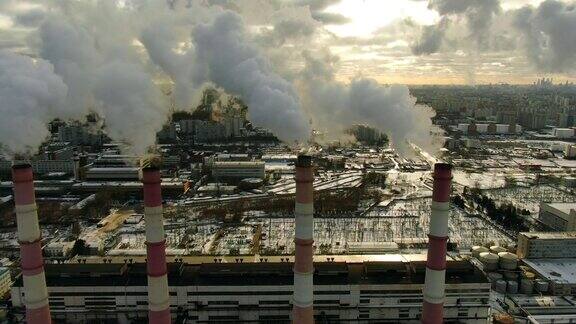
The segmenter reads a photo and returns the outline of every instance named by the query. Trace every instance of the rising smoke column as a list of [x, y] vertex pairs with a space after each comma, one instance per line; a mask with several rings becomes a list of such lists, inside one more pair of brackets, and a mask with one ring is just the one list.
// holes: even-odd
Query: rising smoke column
[[[91, 110], [103, 118], [105, 123], [104, 131], [114, 140], [125, 144], [130, 152], [136, 154], [144, 154], [147, 148], [155, 143], [155, 135], [162, 127], [168, 117], [168, 106], [164, 104], [162, 94], [153, 83], [151, 75], [145, 71], [142, 63], [130, 44], [130, 40], [135, 39], [132, 34], [110, 36], [106, 33], [98, 33], [98, 28], [89, 29], [83, 25], [79, 25], [64, 15], [47, 19], [40, 28], [41, 46], [39, 52], [42, 57], [54, 64], [56, 73], [60, 75], [69, 88], [66, 104], [69, 109], [68, 113], [58, 117], [65, 119], [79, 119]], [[102, 24], [101, 19], [107, 13], [119, 9], [111, 9], [107, 6], [97, 7], [91, 8], [88, 15], [95, 24]]]
[[210, 81], [232, 94], [240, 96], [249, 107], [250, 120], [254, 125], [268, 128], [281, 139], [287, 141], [297, 140], [302, 141], [307, 139], [310, 133], [309, 126], [301, 108], [300, 100], [292, 84], [274, 72], [269, 62], [250, 41], [246, 34], [243, 22], [239, 16], [232, 12], [226, 11], [217, 15], [211, 23], [198, 25], [192, 34], [197, 58], [196, 64], [204, 69], [198, 70], [195, 76], [195, 82], [199, 84]]
[[536, 8], [527, 6], [514, 12], [514, 27], [523, 35], [524, 47], [528, 59], [538, 70], [546, 72], [570, 72], [576, 70], [576, 8], [574, 3], [570, 4], [554, 0], [547, 0], [542, 3]]
[[56, 75], [51, 64], [43, 60], [34, 61], [28, 57], [0, 50], [0, 139], [1, 143], [0, 152], [10, 155], [17, 153], [33, 153], [38, 147], [50, 134], [46, 124], [55, 118], [69, 114], [64, 104], [67, 93], [67, 87], [60, 76]]
[[443, 141], [432, 133], [439, 132], [432, 124], [431, 118], [436, 114], [429, 106], [416, 105], [416, 99], [410, 95], [408, 87], [399, 85], [384, 86], [371, 79], [361, 78], [353, 79], [349, 85], [336, 81], [333, 67], [325, 63], [332, 60], [325, 58], [321, 60], [313, 57], [309, 53], [305, 53], [306, 66], [299, 81], [299, 89], [315, 127], [328, 134], [329, 137], [336, 138], [348, 128], [354, 124], [365, 124], [377, 129], [388, 135], [394, 148], [402, 155], [411, 155], [413, 151], [409, 145], [409, 141], [431, 153], [435, 153], [442, 147]]
[[460, 18], [465, 20], [468, 31], [468, 36], [466, 39], [457, 41], [466, 43], [467, 47], [471, 47], [477, 51], [488, 48], [490, 44], [490, 31], [495, 17], [501, 12], [500, 0], [430, 0], [427, 8], [437, 11], [442, 18], [437, 24], [424, 27], [418, 41], [412, 45], [412, 52], [417, 55], [430, 54], [438, 52], [445, 38], [451, 22]]

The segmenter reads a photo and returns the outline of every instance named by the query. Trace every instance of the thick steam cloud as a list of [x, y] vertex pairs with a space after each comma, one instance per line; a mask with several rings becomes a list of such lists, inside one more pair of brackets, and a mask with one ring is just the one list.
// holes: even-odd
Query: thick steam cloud
[[59, 116], [67, 114], [65, 100], [68, 90], [61, 77], [54, 73], [53, 65], [43, 60], [34, 61], [30, 58], [0, 50], [0, 138], [4, 147], [0, 147], [5, 153], [9, 154], [33, 152], [49, 135], [48, 122]]
[[[272, 33], [254, 34], [238, 13], [217, 6], [200, 8], [195, 4], [183, 6], [175, 2], [172, 6], [133, 0], [122, 7], [110, 2], [69, 2], [65, 5], [52, 4], [55, 8], [34, 20], [39, 26], [31, 39], [36, 39], [31, 44], [41, 59], [35, 62], [27, 58], [13, 59], [3, 55], [2, 59], [28, 62], [22, 73], [3, 73], [1, 87], [3, 112], [23, 120], [33, 120], [34, 130], [22, 135], [5, 127], [3, 141], [10, 151], [20, 152], [37, 147], [48, 133], [45, 124], [55, 118], [80, 120], [89, 113], [96, 113], [103, 119], [105, 132], [115, 141], [125, 143], [133, 153], [142, 154], [155, 142], [155, 134], [168, 119], [168, 102], [154, 82], [161, 77], [170, 77], [175, 89], [176, 108], [187, 109], [194, 106], [193, 100], [206, 84], [211, 84], [240, 97], [247, 105], [249, 118], [253, 125], [270, 129], [280, 140], [305, 142], [310, 138], [312, 126], [327, 134], [337, 136], [356, 123], [366, 124], [385, 132], [401, 154], [412, 152], [408, 143], [413, 143], [429, 151], [436, 151], [440, 146], [431, 133], [435, 131], [431, 123], [432, 111], [429, 107], [419, 107], [405, 86], [384, 87], [373, 80], [358, 78], [347, 84], [335, 80], [335, 67], [313, 57], [305, 49], [315, 52], [311, 37], [321, 31], [322, 24], [314, 21], [313, 16], [333, 1], [306, 1], [305, 9], [283, 8], [290, 16], [272, 16]], [[42, 89], [53, 88], [49, 96], [35, 90], [31, 81], [19, 92], [13, 92], [14, 75], [21, 75], [45, 84]], [[285, 68], [293, 63], [268, 59], [272, 49], [286, 52], [286, 58], [304, 59], [306, 66], [301, 72]], [[15, 69], [19, 64], [3, 64], [2, 69]]]
[[331, 60], [326, 59], [320, 60], [305, 53], [306, 66], [303, 72], [300, 87], [302, 93], [316, 126], [330, 137], [336, 137], [353, 124], [366, 124], [383, 132], [388, 135], [394, 148], [402, 155], [411, 155], [413, 150], [409, 144], [414, 144], [427, 151], [435, 153], [442, 147], [443, 143], [433, 132], [440, 132], [432, 125], [431, 118], [436, 114], [430, 107], [416, 105], [416, 99], [411, 96], [407, 87], [398, 85], [388, 87], [378, 84], [375, 80], [363, 78], [354, 79], [349, 86], [335, 80], [333, 66], [324, 63]]
[[198, 25], [193, 34], [198, 66], [203, 67], [195, 78], [197, 82], [210, 81], [221, 87], [230, 93], [238, 95], [248, 104], [251, 122], [255, 125], [270, 128], [281, 140], [306, 140], [310, 133], [309, 126], [302, 112], [299, 98], [292, 84], [287, 81], [273, 71], [270, 63], [246, 37], [243, 22], [237, 14], [230, 12], [224, 12], [215, 18], [212, 23]]

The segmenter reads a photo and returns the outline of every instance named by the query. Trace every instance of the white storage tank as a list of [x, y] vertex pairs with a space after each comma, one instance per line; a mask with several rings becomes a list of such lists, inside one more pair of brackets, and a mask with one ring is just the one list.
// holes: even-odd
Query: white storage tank
[[492, 271], [497, 269], [498, 268], [499, 256], [493, 253], [489, 252], [481, 252], [479, 258], [483, 265], [485, 271]]
[[496, 132], [499, 134], [508, 134], [510, 129], [510, 125], [506, 124], [497, 124], [496, 127]]
[[498, 255], [500, 261], [499, 264], [502, 269], [509, 270], [516, 270], [518, 266], [518, 259], [517, 255], [514, 254], [509, 252], [499, 252]]
[[495, 272], [489, 272], [487, 275], [489, 281], [494, 282], [498, 280], [499, 280], [503, 279], [503, 275], [499, 273]]
[[535, 274], [533, 272], [527, 271], [523, 271], [521, 277], [527, 279], [528, 279], [533, 281], [535, 278]]
[[471, 250], [473, 258], [474, 257], [479, 258], [480, 253], [487, 252], [489, 252], [489, 249], [483, 246], [473, 246]]
[[507, 280], [514, 280], [514, 281], [518, 280], [518, 273], [509, 271], [506, 271], [502, 274], [504, 274], [504, 278]]
[[483, 134], [488, 132], [488, 124], [476, 124], [476, 128], [477, 132]]
[[507, 249], [501, 246], [495, 245], [490, 247], [490, 252], [497, 254], [503, 252], [507, 252]]
[[507, 292], [511, 294], [517, 294], [518, 292], [518, 285], [517, 281], [508, 281], [507, 284]]
[[571, 138], [575, 136], [575, 130], [570, 128], [555, 128], [553, 131], [553, 136], [554, 136], [558, 138]]
[[507, 284], [505, 280], [499, 279], [501, 280], [497, 280], [494, 284], [494, 286], [493, 286], [495, 291], [501, 293], [506, 293]]
[[539, 292], [544, 292], [542, 293], [548, 292], [549, 288], [549, 283], [546, 281], [541, 279], [537, 279], [535, 282], [535, 289]]
[[524, 294], [532, 294], [532, 293], [534, 289], [534, 283], [532, 280], [526, 279], [522, 279], [521, 281], [520, 288], [520, 292]]

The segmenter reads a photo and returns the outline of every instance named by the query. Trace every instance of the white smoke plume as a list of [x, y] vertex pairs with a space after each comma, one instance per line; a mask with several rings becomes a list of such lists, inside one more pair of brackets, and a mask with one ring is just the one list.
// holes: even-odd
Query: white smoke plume
[[576, 3], [570, 4], [555, 0], [547, 0], [542, 3], [536, 8], [529, 6], [520, 9], [514, 13], [515, 26], [520, 32], [523, 37], [526, 54], [529, 60], [538, 70], [546, 72], [571, 72], [576, 70]]
[[418, 55], [435, 53], [439, 51], [442, 44], [447, 36], [447, 29], [452, 21], [457, 20], [465, 20], [468, 34], [466, 38], [457, 40], [458, 42], [465, 43], [466, 47], [478, 52], [490, 46], [490, 30], [492, 26], [494, 18], [501, 12], [500, 0], [430, 0], [428, 5], [429, 9], [436, 10], [442, 19], [435, 25], [425, 26], [417, 43], [412, 46], [412, 50], [414, 54]]
[[38, 147], [50, 134], [46, 124], [55, 118], [69, 113], [64, 105], [67, 92], [67, 87], [59, 76], [55, 74], [51, 64], [43, 60], [34, 61], [28, 57], [0, 50], [0, 137], [1, 143], [0, 152], [10, 156], [19, 153], [35, 153]]
[[198, 70], [195, 80], [198, 83], [211, 81], [231, 94], [239, 95], [249, 107], [249, 114], [251, 121], [254, 125], [269, 128], [281, 139], [287, 141], [303, 141], [309, 138], [310, 132], [309, 125], [302, 111], [299, 97], [294, 89], [293, 85], [274, 72], [269, 62], [250, 41], [246, 34], [243, 22], [237, 14], [228, 11], [218, 15], [211, 23], [198, 25], [194, 31], [193, 36], [198, 66], [202, 68]]
[[411, 96], [407, 87], [398, 85], [384, 86], [371, 79], [361, 78], [356, 78], [348, 85], [336, 81], [334, 75], [334, 66], [325, 62], [334, 62], [334, 58], [326, 57], [319, 59], [305, 52], [306, 66], [302, 73], [299, 87], [314, 124], [321, 131], [332, 137], [336, 137], [353, 124], [364, 124], [375, 128], [388, 135], [394, 148], [402, 155], [409, 156], [413, 154], [410, 142], [431, 153], [437, 153], [443, 145], [441, 138], [435, 135], [440, 131], [432, 125], [431, 119], [435, 114], [433, 110], [427, 106], [416, 105], [416, 98]]
[[[69, 90], [60, 95], [63, 109], [52, 114], [49, 118], [78, 119], [93, 111], [104, 119], [104, 129], [114, 140], [129, 144], [134, 153], [143, 153], [154, 142], [156, 133], [168, 118], [168, 105], [153, 81], [160, 69], [175, 85], [177, 108], [187, 108], [204, 84], [213, 84], [231, 94], [241, 97], [249, 107], [249, 118], [254, 125], [268, 128], [282, 140], [304, 142], [310, 137], [311, 119], [315, 126], [329, 133], [341, 133], [354, 123], [367, 124], [386, 133], [400, 153], [407, 154], [411, 151], [407, 143], [412, 142], [429, 151], [438, 149], [430, 119], [433, 115], [431, 108], [418, 106], [405, 86], [384, 87], [373, 80], [357, 78], [349, 85], [336, 81], [334, 67], [301, 51], [308, 46], [314, 52], [318, 45], [310, 40], [319, 32], [324, 32], [322, 24], [314, 22], [314, 14], [337, 0], [306, 1], [305, 10], [273, 4], [278, 12], [292, 12], [290, 16], [268, 13], [259, 24], [274, 28], [270, 41], [263, 45], [263, 34], [255, 35], [253, 25], [246, 24], [237, 12], [243, 12], [243, 2], [228, 1], [213, 7], [183, 1], [163, 2], [132, 0], [119, 5], [114, 1], [52, 1], [46, 16], [33, 19], [35, 23], [42, 22], [36, 36], [39, 40], [35, 49], [41, 58], [53, 64], [55, 74]], [[272, 60], [267, 56], [274, 46], [277, 52], [285, 50], [290, 61]], [[300, 73], [285, 74], [289, 65], [297, 65], [297, 60], [305, 61], [307, 67]], [[37, 101], [48, 108], [52, 102]], [[253, 16], [251, 22], [258, 21], [258, 17]]]
[[97, 23], [100, 28], [89, 28], [85, 25], [76, 23], [71, 19], [65, 20], [65, 15], [45, 20], [40, 29], [41, 46], [39, 50], [40, 56], [54, 64], [56, 73], [60, 74], [69, 88], [66, 104], [70, 113], [59, 117], [80, 119], [92, 110], [98, 113], [104, 120], [104, 130], [113, 140], [126, 144], [126, 148], [132, 153], [139, 154], [145, 153], [147, 148], [155, 143], [155, 135], [162, 127], [168, 117], [168, 110], [161, 93], [152, 81], [152, 76], [145, 69], [139, 57], [130, 46], [131, 34], [124, 35], [117, 33], [113, 35], [109, 33], [110, 26], [102, 27], [104, 16], [122, 21], [122, 17], [110, 16], [122, 14], [116, 8], [105, 5], [91, 7], [84, 7], [87, 21]]

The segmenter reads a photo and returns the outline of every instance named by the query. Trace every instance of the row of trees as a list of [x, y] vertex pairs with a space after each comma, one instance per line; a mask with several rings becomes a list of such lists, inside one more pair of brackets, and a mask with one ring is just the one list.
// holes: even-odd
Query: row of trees
[[[511, 203], [506, 203], [499, 205], [489, 196], [482, 194], [481, 190], [476, 188], [464, 191], [465, 198], [466, 198], [472, 201], [487, 214], [487, 216], [496, 222], [507, 228], [517, 232], [528, 231], [529, 229], [524, 220], [526, 216], [531, 213], [527, 210], [518, 208]], [[454, 200], [455, 204], [460, 207], [464, 206], [464, 199], [458, 195]]]

